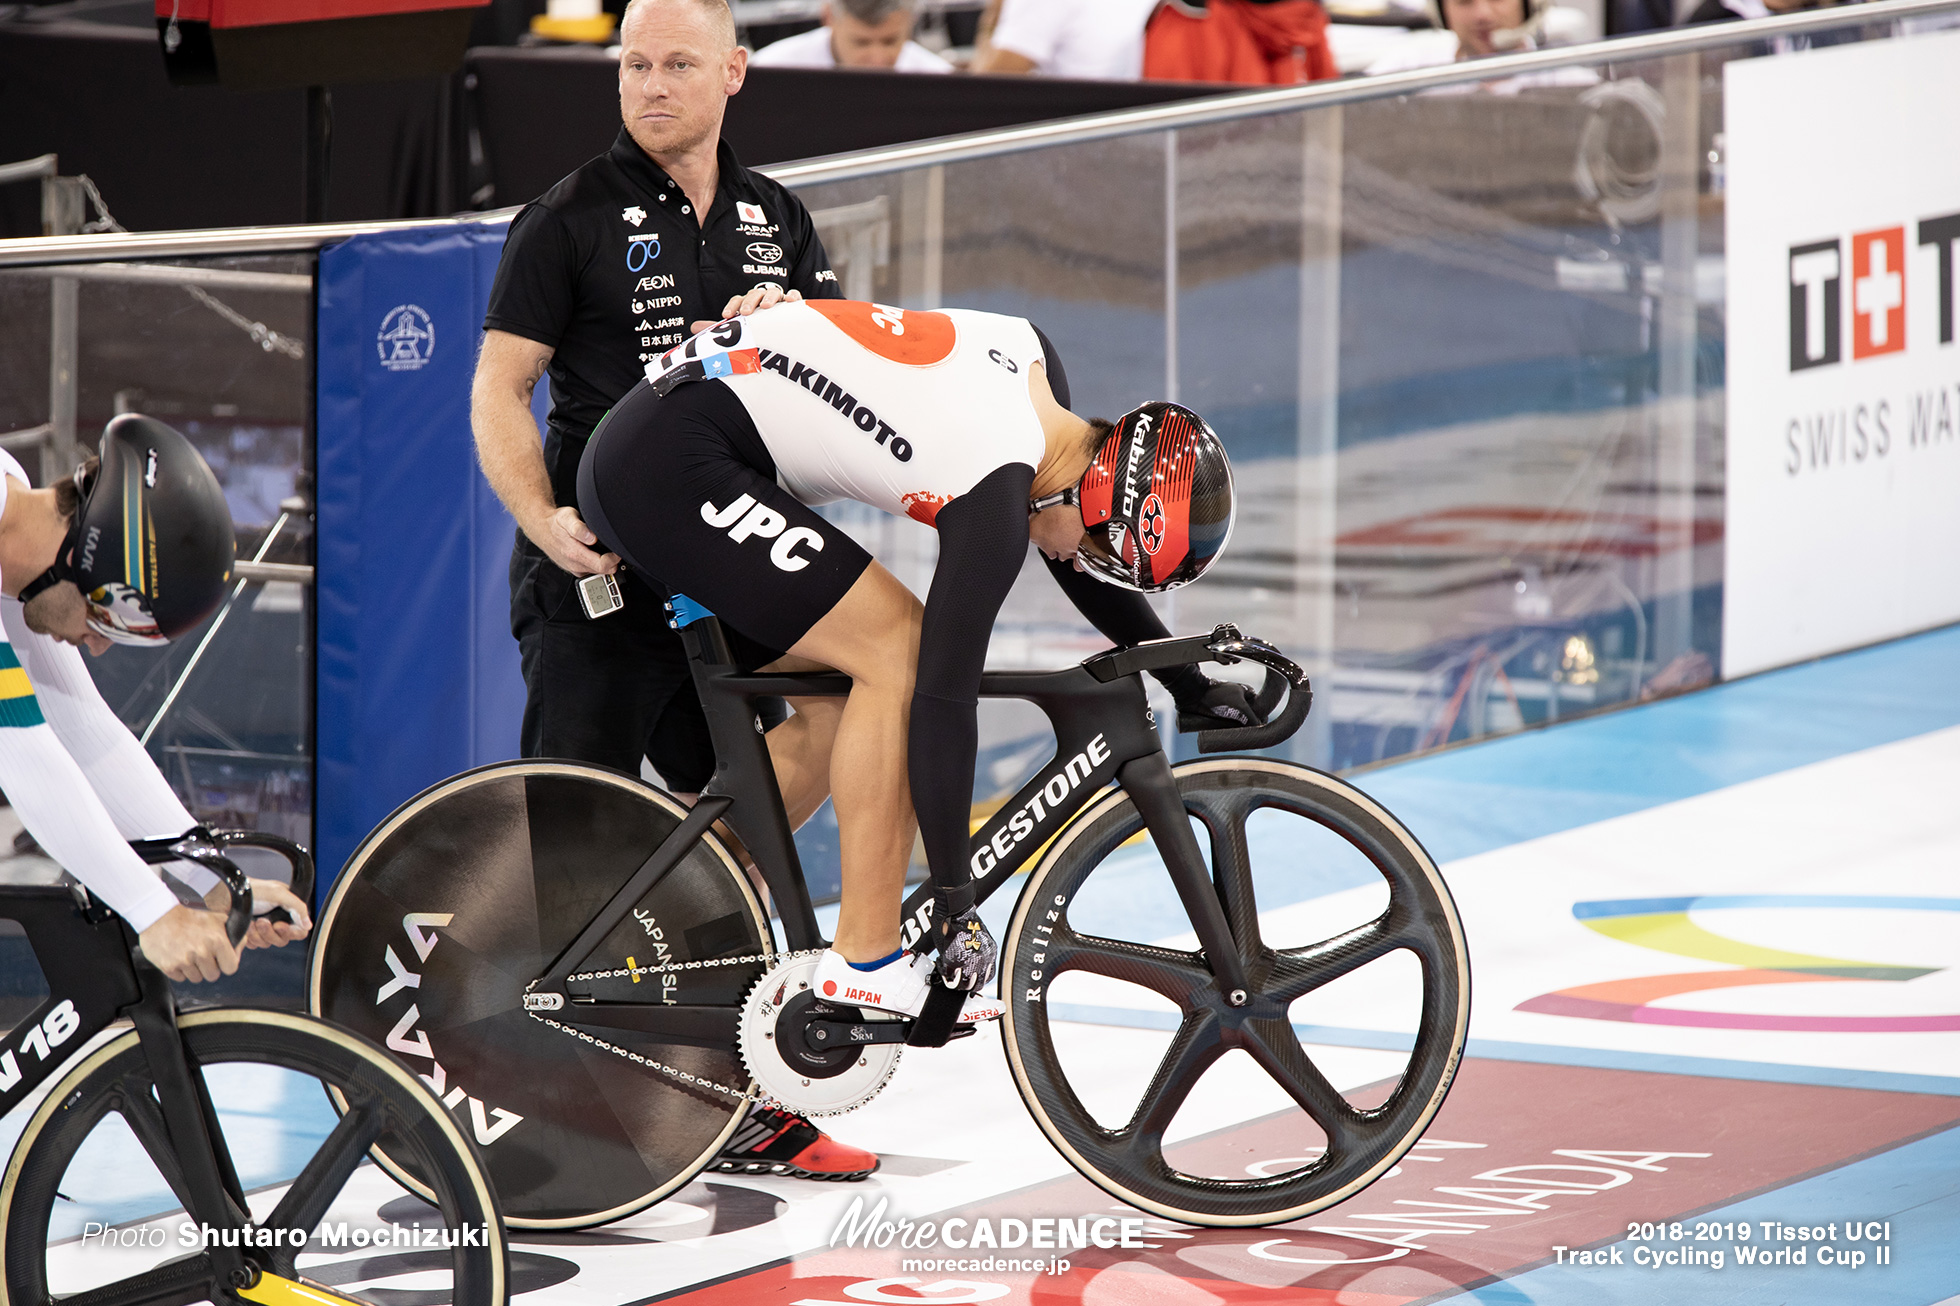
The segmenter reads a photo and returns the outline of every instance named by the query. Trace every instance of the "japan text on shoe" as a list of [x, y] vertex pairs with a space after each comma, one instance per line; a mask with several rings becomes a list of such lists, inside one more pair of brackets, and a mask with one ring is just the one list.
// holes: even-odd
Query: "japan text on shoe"
[[[932, 960], [924, 955], [905, 953], [872, 970], [859, 970], [833, 950], [826, 950], [815, 971], [814, 988], [821, 1001], [842, 1005], [868, 1007], [916, 1018], [923, 1009], [934, 978]], [[961, 1025], [997, 1019], [1004, 1013], [1004, 1004], [998, 999], [977, 993], [967, 996], [958, 1019]]]

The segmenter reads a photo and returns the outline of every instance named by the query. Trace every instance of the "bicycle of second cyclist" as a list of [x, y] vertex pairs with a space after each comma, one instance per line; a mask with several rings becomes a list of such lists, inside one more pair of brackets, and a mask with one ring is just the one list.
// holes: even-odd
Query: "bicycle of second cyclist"
[[[1080, 1173], [1120, 1200], [1167, 1219], [1218, 1227], [1293, 1221], [1362, 1190], [1413, 1146], [1443, 1102], [1468, 1034], [1469, 967], [1462, 927], [1437, 867], [1413, 835], [1362, 791], [1312, 768], [1255, 756], [1208, 756], [1171, 766], [1139, 680], [1145, 671], [1204, 662], [1263, 666], [1259, 724], [1200, 733], [1200, 754], [1274, 747], [1298, 731], [1312, 703], [1307, 676], [1272, 646], [1222, 625], [1210, 634], [1121, 647], [1055, 672], [988, 672], [981, 695], [1030, 701], [1054, 728], [1056, 754], [974, 832], [970, 866], [981, 902], [1027, 871], [1001, 950], [1002, 1035], [1011, 1076], [1038, 1126]], [[715, 1160], [753, 1102], [763, 1095], [808, 1115], [850, 1108], [884, 1085], [904, 1045], [945, 1042], [957, 1004], [935, 999], [915, 1021], [836, 1006], [806, 990], [823, 941], [755, 713], [757, 698], [846, 694], [845, 676], [744, 673], [712, 615], [681, 629], [717, 751], [717, 775], [692, 808], [636, 778], [564, 761], [506, 762], [462, 774], [420, 793], [379, 825], [352, 855], [321, 911], [308, 977], [312, 1010], [385, 1043], [471, 1126], [513, 1227], [574, 1228], [615, 1220], [676, 1192]], [[1256, 1165], [1203, 1144], [1204, 1079], [1232, 1051], [1246, 1052], [1269, 1090], [1255, 1133], [1269, 1142]], [[1077, 1021], [1108, 1023], [1154, 1028], [1163, 1049], [1128, 1083]], [[904, 901], [905, 945], [929, 947], [930, 885]], [[732, 830], [768, 887], [786, 947], [779, 953], [764, 900], [718, 827]], [[1344, 1096], [1319, 1063], [1340, 1056], [1345, 1078], [1373, 1068], [1379, 1083]], [[1373, 1049], [1310, 1052], [1300, 1030], [1313, 1025]], [[381, 1151], [377, 1157], [410, 1187], [427, 1183], [415, 1159]]]
[[[0, 1115], [24, 1106], [65, 1065], [68, 1072], [31, 1107], [0, 1184], [0, 1306], [82, 1306], [248, 1302], [310, 1306], [402, 1300], [387, 1280], [412, 1273], [416, 1298], [463, 1306], [502, 1306], [508, 1299], [508, 1254], [494, 1190], [466, 1135], [420, 1081], [372, 1043], [315, 1017], [277, 1010], [179, 1006], [164, 975], [143, 959], [129, 926], [77, 886], [0, 886], [0, 918], [19, 927], [49, 992], [0, 1042]], [[415, 1165], [433, 1210], [423, 1211], [413, 1266], [322, 1253], [321, 1246], [341, 1245], [349, 1206], [338, 1207], [371, 1147]], [[194, 861], [219, 874], [231, 893], [227, 930], [235, 947], [251, 922], [251, 888], [231, 856], [241, 846], [267, 850], [289, 862], [295, 893], [311, 895], [312, 861], [299, 846], [261, 831], [201, 831], [183, 840], [140, 841], [136, 850], [149, 862]], [[313, 1139], [299, 1115], [281, 1121], [276, 1145], [286, 1151], [267, 1171], [264, 1113], [306, 1110], [309, 1080], [338, 1094], [347, 1112]], [[247, 1174], [278, 1181], [248, 1188], [241, 1180]]]

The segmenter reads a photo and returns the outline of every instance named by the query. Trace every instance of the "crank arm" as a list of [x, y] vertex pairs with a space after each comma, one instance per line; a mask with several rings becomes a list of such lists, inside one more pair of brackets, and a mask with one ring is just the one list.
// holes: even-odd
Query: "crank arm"
[[[814, 1052], [830, 1051], [840, 1046], [865, 1046], [879, 1044], [905, 1044], [913, 1025], [910, 1018], [890, 1021], [856, 1022], [837, 1020], [814, 1020], [806, 1027], [805, 1038], [807, 1046]], [[977, 1033], [977, 1025], [963, 1024], [955, 1026], [949, 1039], [960, 1039]]]
[[883, 1044], [904, 1044], [912, 1026], [911, 1020], [873, 1021], [861, 1022], [842, 1019], [811, 1020], [806, 1028], [805, 1040], [811, 1050], [819, 1052], [830, 1051], [842, 1046], [857, 1046]]

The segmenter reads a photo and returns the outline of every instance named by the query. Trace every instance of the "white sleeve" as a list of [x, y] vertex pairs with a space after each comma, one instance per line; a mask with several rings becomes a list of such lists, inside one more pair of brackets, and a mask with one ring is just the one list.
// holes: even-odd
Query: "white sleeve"
[[[197, 825], [136, 739], [101, 697], [78, 648], [29, 631], [17, 600], [0, 600], [0, 623], [38, 698], [40, 712], [67, 753], [81, 769], [102, 806], [124, 840], [175, 838]], [[175, 862], [166, 869], [202, 896], [219, 882], [218, 877], [194, 863]]]
[[[51, 728], [38, 720], [33, 693], [10, 693], [11, 685], [0, 691], [0, 786], [30, 833], [50, 856], [84, 883], [140, 933], [178, 903], [175, 896], [122, 839], [81, 769], [63, 748]], [[0, 679], [11, 673], [25, 679], [17, 666], [0, 671]]]
[[1062, 0], [1004, 0], [990, 41], [994, 47], [1011, 51], [1029, 59], [1044, 71], [1053, 60], [1060, 44], [1068, 7]]

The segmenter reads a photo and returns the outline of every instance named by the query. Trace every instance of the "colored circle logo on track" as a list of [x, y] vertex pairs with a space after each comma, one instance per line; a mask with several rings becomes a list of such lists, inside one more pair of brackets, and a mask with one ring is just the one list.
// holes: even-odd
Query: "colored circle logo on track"
[[1847, 895], [1711, 895], [1691, 897], [1576, 902], [1572, 915], [1589, 928], [1608, 937], [1664, 952], [1739, 967], [1733, 970], [1654, 975], [1579, 986], [1544, 994], [1519, 1004], [1515, 1010], [1588, 1019], [1702, 1028], [1819, 1032], [1899, 1033], [1960, 1031], [1960, 1014], [1814, 1015], [1703, 1010], [1655, 1005], [1689, 993], [1759, 985], [1832, 982], [1904, 983], [1943, 968], [1901, 966], [1812, 955], [1762, 947], [1714, 933], [1690, 918], [1690, 913], [1740, 909], [1960, 911], [1960, 898], [1900, 897]]

